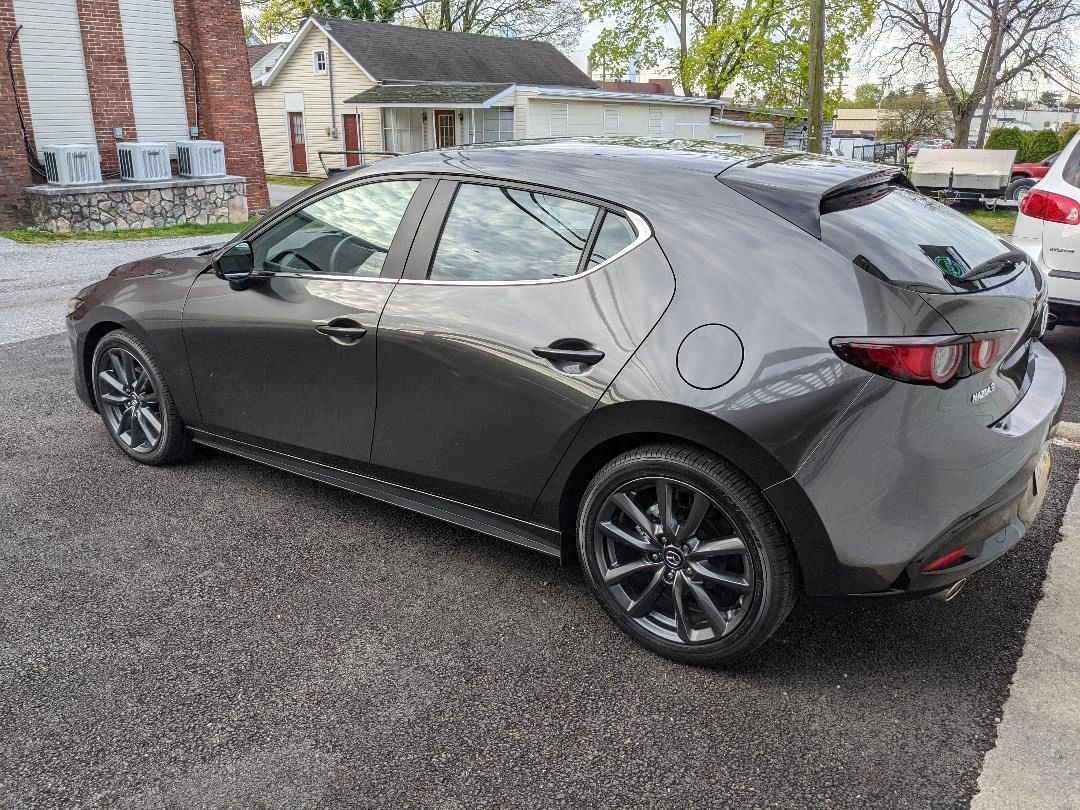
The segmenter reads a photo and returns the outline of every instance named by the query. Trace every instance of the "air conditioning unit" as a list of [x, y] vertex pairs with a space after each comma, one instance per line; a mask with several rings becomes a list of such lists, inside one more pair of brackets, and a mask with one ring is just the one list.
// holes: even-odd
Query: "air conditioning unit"
[[225, 176], [226, 172], [224, 146], [220, 141], [200, 140], [196, 141], [181, 141], [176, 143], [180, 176], [202, 178]]
[[168, 145], [164, 143], [134, 142], [117, 144], [121, 178], [127, 181], [153, 181], [168, 180], [172, 177]]
[[100, 158], [97, 146], [93, 144], [78, 144], [76, 145], [46, 145], [42, 147], [48, 183], [61, 186], [69, 186], [99, 184], [102, 180]]

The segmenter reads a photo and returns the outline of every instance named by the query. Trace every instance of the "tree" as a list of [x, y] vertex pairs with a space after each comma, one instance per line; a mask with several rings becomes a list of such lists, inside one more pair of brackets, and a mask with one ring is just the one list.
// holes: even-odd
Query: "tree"
[[565, 50], [572, 50], [578, 43], [583, 25], [580, 0], [403, 0], [400, 16], [403, 24], [432, 29], [456, 31], [480, 34], [511, 36], [524, 39], [545, 41]]
[[857, 108], [870, 108], [877, 107], [882, 100], [882, 88], [879, 84], [871, 83], [859, 84], [855, 89], [854, 98], [854, 103]]
[[1058, 102], [1061, 95], [1059, 92], [1049, 91], [1043, 91], [1039, 97], [1039, 103], [1045, 107], [1050, 108], [1058, 106]]
[[[715, 97], [733, 86], [737, 93], [776, 106], [800, 107], [804, 103], [808, 24], [805, 0], [583, 0], [583, 6], [590, 21], [604, 20], [605, 26], [589, 54], [593, 66], [611, 66], [616, 69], [634, 55], [642, 68], [672, 70], [682, 91], [689, 96], [701, 91]], [[873, 0], [833, 0], [827, 13], [826, 86], [835, 87], [848, 66], [848, 44], [859, 39], [871, 22]], [[665, 30], [673, 32], [678, 44], [670, 47], [664, 37]], [[834, 104], [840, 97], [834, 92], [829, 101]]]
[[1018, 156], [1023, 153], [1024, 143], [1023, 133], [1018, 128], [1012, 127], [1004, 127], [1002, 128], [996, 128], [991, 131], [984, 146], [989, 149], [1011, 149], [1016, 150]]
[[882, 111], [878, 131], [878, 140], [908, 143], [927, 137], [939, 137], [948, 132], [952, 124], [952, 118], [950, 110], [940, 98], [932, 98], [912, 94], [896, 101], [888, 108]]
[[1070, 127], [1063, 132], [1061, 138], [1061, 148], [1068, 144], [1075, 135], [1080, 131], [1080, 127]]
[[258, 12], [250, 16], [250, 32], [254, 32], [265, 42], [270, 42], [283, 36], [292, 36], [308, 16], [317, 15], [369, 21], [391, 22], [402, 7], [402, 0], [245, 0], [243, 6]]
[[1063, 147], [1060, 138], [1052, 129], [1042, 129], [1032, 133], [1025, 133], [1025, 142], [1022, 151], [1022, 157], [1025, 162], [1039, 162]]
[[[971, 124], [991, 85], [1002, 85], [1022, 74], [1040, 74], [1057, 82], [1070, 81], [1076, 76], [1073, 66], [1074, 43], [1072, 29], [1080, 15], [1080, 4], [1072, 0], [880, 0], [877, 21], [870, 44], [878, 46], [877, 64], [894, 76], [922, 72], [934, 75], [940, 91], [953, 116], [956, 148], [966, 148]], [[1001, 39], [1000, 58], [994, 58], [999, 35]]]

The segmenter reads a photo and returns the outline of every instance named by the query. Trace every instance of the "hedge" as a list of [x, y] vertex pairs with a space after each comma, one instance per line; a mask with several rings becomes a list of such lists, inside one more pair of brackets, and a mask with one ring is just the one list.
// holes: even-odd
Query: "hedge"
[[986, 142], [986, 148], [993, 149], [1016, 149], [1016, 162], [1039, 162], [1063, 147], [1062, 139], [1053, 130], [1045, 129], [1032, 132], [1024, 132], [1015, 127], [993, 129]]

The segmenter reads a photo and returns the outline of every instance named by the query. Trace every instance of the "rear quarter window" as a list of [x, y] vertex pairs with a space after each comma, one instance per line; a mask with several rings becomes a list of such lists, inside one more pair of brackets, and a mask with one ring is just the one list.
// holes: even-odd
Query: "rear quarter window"
[[1071, 151], [1063, 166], [1062, 177], [1065, 182], [1076, 188], [1080, 188], [1080, 147], [1074, 147]]

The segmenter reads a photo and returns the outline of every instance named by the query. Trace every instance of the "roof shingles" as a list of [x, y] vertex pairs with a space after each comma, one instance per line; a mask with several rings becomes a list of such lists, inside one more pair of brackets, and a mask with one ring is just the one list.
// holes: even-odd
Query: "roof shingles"
[[315, 17], [315, 21], [329, 32], [336, 42], [377, 81], [508, 83], [593, 88], [597, 85], [551, 44], [528, 40], [408, 27], [382, 23]]

